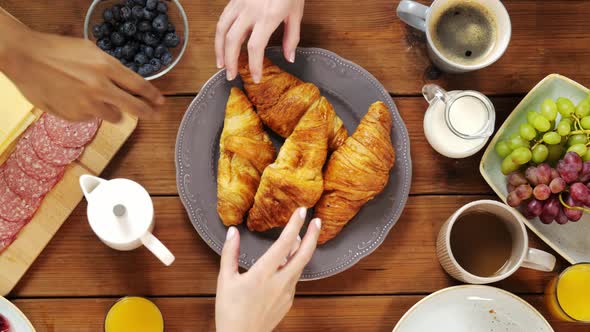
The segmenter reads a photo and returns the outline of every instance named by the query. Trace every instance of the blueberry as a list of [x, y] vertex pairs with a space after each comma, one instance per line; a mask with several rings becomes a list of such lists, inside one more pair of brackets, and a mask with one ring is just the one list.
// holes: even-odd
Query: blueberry
[[166, 15], [164, 14], [159, 14], [152, 22], [152, 26], [156, 32], [161, 33], [167, 31], [168, 27], [168, 20]]
[[140, 51], [144, 53], [147, 57], [149, 59], [153, 58], [154, 56], [154, 48], [150, 46], [143, 45], [140, 47]]
[[108, 38], [103, 38], [99, 40], [98, 39], [97, 45], [100, 49], [105, 50], [103, 51], [109, 50], [112, 48], [112, 44], [110, 39]]
[[129, 21], [132, 17], [132, 12], [131, 8], [127, 6], [123, 6], [120, 11], [121, 13], [121, 19], [124, 21]]
[[147, 8], [144, 8], [143, 12], [144, 16], [144, 19], [151, 21], [157, 16], [157, 12], [155, 11], [148, 10]]
[[134, 58], [134, 62], [139, 65], [142, 65], [148, 62], [148, 60], [147, 56], [143, 53], [139, 52], [141, 53], [137, 53]]
[[171, 64], [173, 60], [173, 58], [172, 54], [168, 51], [162, 55], [160, 59], [163, 65], [167, 66]]
[[113, 51], [113, 56], [117, 58], [117, 59], [121, 59], [122, 57], [122, 47], [116, 47]]
[[158, 58], [162, 58], [161, 57], [164, 53], [168, 52], [168, 48], [161, 44], [156, 47], [154, 51], [154, 57]]
[[168, 47], [171, 48], [175, 48], [180, 42], [179, 37], [175, 34], [177, 33], [168, 33], [164, 36], [163, 40], [163, 44]]
[[136, 52], [131, 44], [127, 44], [123, 46], [121, 51], [122, 57], [123, 58], [129, 60], [133, 59], [134, 55], [135, 57]]
[[134, 3], [143, 7], [146, 5], [146, 0], [134, 0]]
[[103, 33], [101, 25], [97, 25], [99, 24], [92, 26], [92, 33], [94, 37], [94, 38], [99, 39], [103, 37]]
[[155, 10], [157, 6], [158, 2], [158, 0], [147, 0], [146, 3], [146, 8], [150, 10]]
[[130, 62], [125, 65], [130, 69], [135, 72], [137, 72], [139, 67], [136, 63], [132, 62]]
[[149, 63], [154, 69], [155, 72], [159, 71], [162, 67], [161, 61], [159, 59], [155, 58], [154, 58], [150, 60]]
[[143, 32], [136, 32], [135, 36], [134, 34], [134, 39], [142, 43], [143, 43], [145, 37], [145, 33]]
[[151, 29], [151, 25], [149, 21], [143, 20], [137, 24], [137, 26], [138, 30], [142, 32], [150, 31]]
[[122, 31], [126, 36], [130, 37], [134, 35], [137, 31], [137, 29], [136, 25], [132, 22], [125, 22], [122, 26]]
[[120, 61], [120, 63], [124, 65], [126, 65], [130, 62], [125, 59], [126, 58], [122, 58], [118, 60]]
[[170, 22], [168, 23], [167, 32], [175, 32], [175, 27], [173, 23]]
[[155, 46], [159, 44], [159, 39], [154, 33], [150, 32], [146, 32], [144, 38], [144, 43], [149, 46]]
[[106, 50], [105, 52], [111, 56], [113, 56], [114, 58], [115, 54], [114, 56], [114, 51], [112, 50]]
[[114, 5], [111, 9], [111, 10], [113, 14], [114, 21], [120, 21], [121, 19], [121, 6], [119, 5]]
[[167, 6], [167, 4], [162, 1], [159, 1], [157, 7], [157, 11], [162, 13], [166, 13], [168, 9]]
[[144, 77], [146, 77], [150, 75], [154, 72], [154, 68], [149, 64], [145, 64], [141, 66], [140, 66], [137, 72], [140, 75]]
[[125, 6], [131, 8], [135, 5], [134, 0], [125, 0], [124, 3]]
[[113, 12], [111, 8], [108, 8], [103, 11], [103, 19], [107, 22], [113, 23], [114, 21], [114, 16]]
[[125, 38], [121, 33], [117, 32], [113, 32], [110, 36], [110, 39], [113, 45], [116, 46], [121, 46], [125, 44]]
[[144, 12], [143, 14], [144, 8], [142, 7], [137, 5], [132, 8], [132, 16], [136, 19], [142, 19], [144, 16]]

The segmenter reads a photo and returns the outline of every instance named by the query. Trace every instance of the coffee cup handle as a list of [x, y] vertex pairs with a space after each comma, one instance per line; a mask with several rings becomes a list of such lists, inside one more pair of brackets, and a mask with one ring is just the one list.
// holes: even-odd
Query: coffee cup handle
[[147, 231], [140, 239], [144, 246], [149, 250], [160, 260], [167, 266], [171, 265], [174, 262], [175, 258], [168, 248], [151, 233]]
[[532, 248], [529, 248], [521, 266], [527, 268], [541, 271], [550, 272], [554, 269], [556, 262], [556, 258], [551, 254], [544, 251]]
[[407, 0], [402, 0], [399, 4], [396, 11], [398, 16], [402, 21], [411, 26], [426, 33], [426, 18], [428, 11], [429, 7], [421, 4], [415, 1]]

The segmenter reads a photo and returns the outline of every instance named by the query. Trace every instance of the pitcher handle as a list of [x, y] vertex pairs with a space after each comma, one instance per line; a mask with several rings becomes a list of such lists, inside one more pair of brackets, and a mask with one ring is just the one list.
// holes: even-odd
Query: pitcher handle
[[416, 29], [426, 33], [426, 18], [428, 11], [429, 7], [421, 4], [415, 1], [407, 0], [402, 0], [399, 4], [396, 11], [398, 16], [402, 21]]
[[544, 251], [532, 248], [529, 248], [527, 253], [522, 264], [522, 267], [528, 268], [541, 271], [550, 272], [554, 269], [556, 262], [556, 258], [551, 254]]
[[441, 100], [445, 104], [448, 100], [448, 95], [446, 91], [446, 90], [435, 84], [425, 84], [422, 89], [422, 93], [424, 97], [430, 105], [431, 104], [437, 100]]
[[149, 250], [160, 260], [167, 266], [171, 265], [174, 262], [175, 258], [168, 248], [151, 233], [147, 231], [140, 239], [144, 246]]

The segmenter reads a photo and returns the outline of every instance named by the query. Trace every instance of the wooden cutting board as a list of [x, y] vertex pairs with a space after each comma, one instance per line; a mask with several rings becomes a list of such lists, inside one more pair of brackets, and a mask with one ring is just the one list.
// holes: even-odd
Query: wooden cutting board
[[[0, 256], [0, 295], [7, 295], [14, 287], [34, 261], [82, 199], [83, 195], [78, 180], [82, 174], [92, 174], [98, 176], [104, 169], [137, 126], [137, 118], [125, 114], [119, 123], [113, 124], [103, 121], [93, 141], [88, 145], [80, 158], [68, 166], [62, 179], [45, 198], [32, 220], [25, 226], [16, 239]], [[37, 117], [42, 113], [38, 110], [33, 110]]]

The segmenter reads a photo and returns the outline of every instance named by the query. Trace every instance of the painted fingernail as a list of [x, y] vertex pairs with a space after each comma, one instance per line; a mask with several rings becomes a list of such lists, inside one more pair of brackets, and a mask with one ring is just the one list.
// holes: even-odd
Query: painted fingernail
[[226, 241], [228, 241], [232, 239], [235, 235], [236, 231], [236, 228], [232, 226], [232, 227], [229, 228], [226, 235]]
[[220, 61], [222, 60], [217, 59], [216, 65], [218, 69], [221, 69], [223, 66], [222, 62]]
[[301, 207], [298, 209], [298, 213], [300, 217], [300, 218], [305, 219], [307, 211], [307, 208], [303, 207]]
[[232, 81], [234, 78], [232, 73], [229, 72], [231, 71], [226, 71], [226, 76], [228, 81]]
[[254, 74], [253, 73], [252, 78], [255, 84], [256, 82], [256, 84], [260, 83], [260, 81], [261, 79], [259, 74]]
[[297, 238], [297, 242], [301, 242], [301, 240], [302, 240], [300, 236], [298, 234]]
[[321, 220], [320, 218], [316, 218], [313, 220], [315, 224], [318, 229], [321, 229]]
[[288, 61], [291, 63], [294, 63], [295, 61], [295, 51], [291, 51], [289, 55]]

